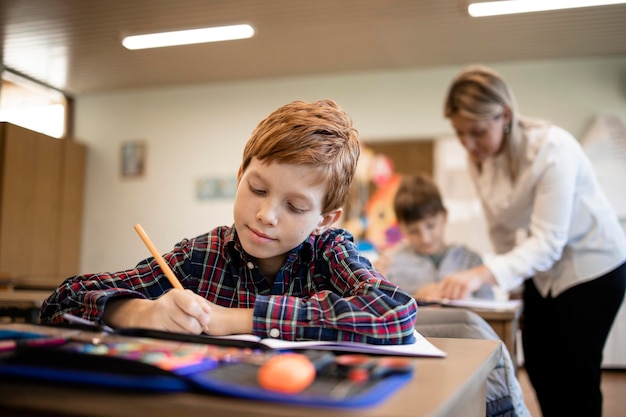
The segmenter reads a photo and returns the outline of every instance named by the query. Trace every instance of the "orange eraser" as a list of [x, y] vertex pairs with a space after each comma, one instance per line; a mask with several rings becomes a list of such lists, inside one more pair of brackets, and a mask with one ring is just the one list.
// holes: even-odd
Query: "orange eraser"
[[273, 357], [263, 364], [259, 369], [257, 378], [260, 385], [266, 389], [286, 393], [297, 393], [305, 389], [314, 381], [316, 374], [315, 368], [311, 361], [303, 354], [291, 353], [285, 353]]

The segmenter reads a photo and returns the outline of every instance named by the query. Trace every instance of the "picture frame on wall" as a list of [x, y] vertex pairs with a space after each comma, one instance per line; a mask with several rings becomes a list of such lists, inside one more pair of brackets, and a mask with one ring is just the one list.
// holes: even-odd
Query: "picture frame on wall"
[[147, 146], [144, 140], [134, 140], [128, 141], [122, 143], [120, 152], [121, 158], [120, 164], [121, 168], [121, 176], [124, 178], [135, 178], [142, 177], [145, 173]]

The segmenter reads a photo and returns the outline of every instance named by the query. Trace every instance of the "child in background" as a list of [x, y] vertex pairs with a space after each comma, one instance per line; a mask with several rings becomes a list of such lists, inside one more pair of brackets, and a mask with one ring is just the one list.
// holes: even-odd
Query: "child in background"
[[[404, 176], [394, 198], [394, 210], [399, 228], [404, 238], [403, 242], [383, 253], [376, 263], [376, 267], [394, 283], [412, 294], [416, 300], [440, 299], [437, 283], [449, 273], [467, 269], [481, 264], [481, 256], [462, 245], [450, 245], [445, 243], [444, 234], [448, 212], [443, 204], [439, 189], [432, 179], [425, 173], [411, 176]], [[499, 340], [498, 336], [484, 319], [472, 312], [456, 308], [452, 309], [423, 307], [417, 317], [416, 328], [424, 337], [436, 337], [490, 339]], [[488, 375], [486, 393], [486, 417], [530, 417], [510, 354], [503, 343], [497, 366]], [[491, 299], [494, 295], [491, 286], [485, 285], [472, 294], [474, 297]]]
[[[394, 210], [400, 231], [404, 238], [401, 243], [382, 253], [376, 264], [377, 269], [391, 281], [412, 294], [416, 300], [426, 300], [438, 298], [438, 284], [441, 279], [451, 273], [471, 268], [482, 264], [481, 256], [462, 245], [455, 244], [447, 245], [444, 238], [447, 216], [447, 211], [443, 203], [439, 189], [432, 179], [426, 173], [410, 176], [404, 176], [394, 198]], [[477, 298], [494, 299], [493, 290], [490, 285], [484, 285], [471, 295]]]
[[119, 272], [78, 275], [65, 280], [42, 306], [41, 322], [62, 322], [64, 312], [114, 327], [138, 327], [216, 336], [243, 333], [287, 340], [326, 340], [362, 342], [376, 344], [403, 344], [412, 342], [417, 305], [410, 295], [385, 279], [358, 251], [349, 232], [331, 226], [340, 218], [360, 153], [358, 138], [350, 117], [330, 99], [310, 103], [296, 101], [279, 108], [260, 123], [245, 146], [234, 205], [234, 225], [218, 227], [196, 238], [183, 240], [163, 257], [186, 290], [174, 290], [154, 258], [143, 260], [135, 268]]

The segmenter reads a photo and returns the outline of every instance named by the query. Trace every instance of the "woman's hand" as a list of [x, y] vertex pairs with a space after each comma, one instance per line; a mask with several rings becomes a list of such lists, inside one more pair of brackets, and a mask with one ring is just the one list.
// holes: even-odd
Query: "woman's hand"
[[413, 293], [413, 297], [417, 300], [427, 301], [436, 301], [441, 300], [441, 290], [440, 283], [429, 283], [420, 288]]
[[451, 300], [468, 298], [474, 292], [480, 288], [483, 284], [496, 284], [495, 278], [489, 269], [483, 265], [467, 270], [451, 274], [447, 276], [440, 282], [439, 287], [441, 298]]

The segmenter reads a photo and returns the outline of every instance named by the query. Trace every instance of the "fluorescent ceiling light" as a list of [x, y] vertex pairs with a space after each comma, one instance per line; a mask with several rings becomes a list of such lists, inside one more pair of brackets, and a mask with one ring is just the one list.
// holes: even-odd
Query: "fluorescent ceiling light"
[[168, 32], [128, 36], [122, 40], [123, 46], [131, 50], [193, 44], [241, 39], [249, 38], [253, 36], [255, 31], [249, 24], [242, 24], [238, 25], [226, 26]]
[[503, 1], [493, 1], [474, 3], [468, 4], [468, 13], [473, 17], [478, 17], [499, 15], [532, 12], [565, 9], [587, 7], [619, 4], [626, 3], [626, 0], [536, 0], [505, 0]]

